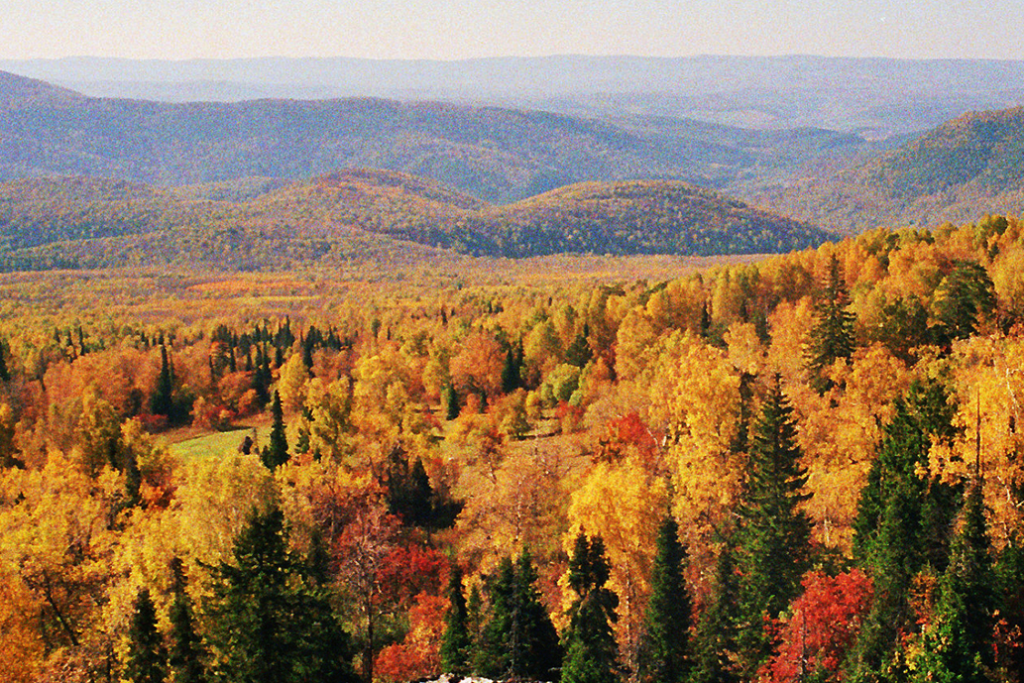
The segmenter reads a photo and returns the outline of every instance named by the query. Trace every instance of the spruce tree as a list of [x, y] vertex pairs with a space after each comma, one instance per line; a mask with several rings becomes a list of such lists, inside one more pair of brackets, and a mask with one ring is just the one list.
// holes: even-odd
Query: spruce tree
[[167, 676], [167, 652], [161, 635], [157, 629], [155, 607], [147, 589], [143, 589], [138, 592], [128, 638], [128, 653], [124, 671], [125, 677], [130, 683], [165, 683]]
[[738, 638], [740, 661], [746, 676], [750, 679], [770, 654], [772, 646], [763, 626], [765, 617], [776, 618], [800, 592], [800, 578], [809, 566], [811, 524], [809, 517], [799, 506], [810, 497], [804, 490], [807, 479], [806, 471], [800, 464], [801, 452], [796, 440], [797, 432], [792, 409], [784, 395], [778, 374], [752, 434], [739, 509], [739, 526], [737, 530], [737, 564], [742, 577], [739, 594], [740, 618]]
[[823, 375], [837, 359], [848, 359], [852, 354], [855, 347], [854, 328], [855, 316], [847, 310], [848, 298], [837, 258], [834, 254], [830, 257], [828, 279], [824, 293], [816, 307], [817, 319], [810, 333], [810, 343], [807, 353], [807, 365], [814, 377], [813, 382], [820, 393], [830, 388], [831, 382]]
[[253, 378], [253, 388], [256, 392], [257, 402], [261, 409], [270, 401], [270, 387], [272, 380], [272, 374], [270, 368], [270, 364], [269, 355], [263, 347], [257, 347], [256, 361]]
[[169, 616], [171, 629], [170, 645], [168, 661], [171, 673], [171, 683], [203, 683], [207, 680], [203, 663], [205, 653], [201, 642], [195, 630], [195, 621], [191, 598], [187, 593], [180, 560], [176, 560], [171, 564], [175, 577], [174, 598], [171, 605]]
[[936, 289], [935, 313], [939, 323], [937, 327], [939, 341], [947, 343], [953, 340], [966, 338], [976, 333], [979, 321], [993, 311], [996, 305], [996, 299], [994, 285], [984, 267], [977, 263], [966, 261], [957, 261], [954, 265], [954, 269], [945, 277]]
[[690, 679], [691, 683], [736, 683], [739, 679], [736, 662], [737, 642], [736, 625], [739, 621], [739, 589], [734, 560], [734, 548], [727, 542], [716, 560], [715, 583], [713, 597], [698, 622], [693, 641], [693, 666]]
[[0, 338], [0, 381], [5, 382], [10, 381], [10, 374], [6, 359], [7, 352], [6, 343]]
[[267, 468], [272, 470], [285, 463], [289, 460], [288, 446], [281, 401], [279, 394], [275, 389], [273, 394], [272, 409], [272, 425], [270, 433], [268, 446], [261, 452], [261, 460]]
[[[1019, 536], [1012, 534], [1001, 551], [994, 569], [1001, 626], [1005, 633], [1024, 633], [1024, 580], [1024, 548], [1021, 544]], [[1020, 683], [1024, 678], [1024, 647], [1008, 648], [1004, 647], [999, 650], [996, 665], [1004, 680], [1010, 683]], [[1023, 492], [1017, 491], [1018, 496]]]
[[490, 617], [483, 630], [482, 642], [477, 648], [474, 664], [479, 673], [497, 678], [527, 678], [535, 680], [549, 680], [560, 659], [560, 652], [557, 634], [535, 586], [537, 575], [528, 552], [524, 552], [515, 562], [509, 557], [503, 558], [498, 573], [487, 588], [490, 601]]
[[680, 683], [687, 680], [691, 666], [689, 647], [689, 634], [691, 623], [691, 601], [686, 585], [684, 573], [687, 563], [687, 552], [678, 539], [679, 527], [670, 513], [665, 518], [660, 528], [651, 577], [651, 594], [645, 618], [644, 636], [641, 648], [641, 663], [640, 680], [655, 683]]
[[446, 592], [450, 605], [445, 617], [445, 625], [440, 648], [441, 663], [445, 672], [457, 675], [464, 675], [469, 673], [471, 650], [471, 642], [469, 628], [469, 615], [462, 580], [462, 572], [459, 566], [453, 562], [450, 570], [449, 581]]
[[460, 408], [458, 395], [450, 383], [442, 388], [440, 396], [442, 406], [445, 412], [445, 420], [450, 421], [456, 419], [460, 413]]
[[582, 531], [577, 537], [569, 564], [569, 586], [577, 595], [569, 611], [569, 627], [563, 638], [564, 654], [561, 683], [616, 683], [619, 679], [617, 671], [618, 650], [612, 625], [617, 619], [618, 596], [605, 586], [611, 573], [605, 556], [603, 540], [599, 537], [589, 539]]
[[979, 477], [971, 487], [964, 506], [963, 528], [954, 542], [949, 563], [939, 583], [939, 596], [931, 622], [922, 635], [921, 653], [914, 668], [917, 673], [915, 679], [923, 683], [933, 681], [940, 683], [985, 683], [994, 663], [992, 639], [996, 601], [990, 542], [987, 529], [982, 494], [982, 481]]
[[288, 533], [282, 512], [276, 507], [264, 513], [254, 513], [234, 543], [232, 563], [224, 562], [214, 568], [213, 597], [206, 612], [209, 617], [209, 639], [217, 656], [216, 669], [223, 680], [251, 683], [303, 683], [311, 680], [342, 683], [356, 680], [348, 659], [349, 641], [333, 611], [326, 589], [311, 578], [308, 561], [288, 548]]
[[905, 398], [896, 400], [894, 418], [883, 430], [883, 438], [858, 505], [858, 515], [854, 523], [854, 556], [867, 570], [873, 580], [875, 597], [863, 624], [853, 656], [852, 668], [860, 678], [899, 677], [906, 666], [897, 635], [916, 632], [918, 627], [908, 599], [915, 576], [923, 570], [942, 572], [946, 566], [953, 525], [959, 505], [959, 495], [956, 488], [918, 474], [928, 463], [928, 454], [934, 438], [948, 438], [953, 433], [951, 422], [955, 407], [949, 403], [943, 387], [935, 382], [914, 382]]
[[173, 398], [174, 384], [173, 370], [165, 344], [161, 346], [161, 367], [153, 393], [150, 400], [150, 412], [154, 415], [161, 415], [171, 420], [174, 412], [174, 402]]

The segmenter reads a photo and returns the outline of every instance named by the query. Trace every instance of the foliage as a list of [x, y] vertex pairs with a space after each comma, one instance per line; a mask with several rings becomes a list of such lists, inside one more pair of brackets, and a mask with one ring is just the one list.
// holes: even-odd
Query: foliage
[[739, 526], [737, 530], [737, 565], [743, 577], [739, 585], [739, 643], [741, 663], [749, 675], [753, 675], [770, 653], [772, 645], [764, 628], [764, 619], [776, 619], [798, 593], [800, 579], [810, 562], [810, 519], [798, 506], [811, 496], [805, 489], [806, 471], [800, 463], [801, 452], [797, 443], [797, 430], [792, 408], [782, 391], [780, 379], [777, 375], [759, 418], [754, 425], [739, 512]]
[[215, 662], [212, 673], [215, 680], [264, 682], [305, 681], [311, 678], [328, 681], [354, 681], [348, 660], [348, 640], [331, 607], [327, 592], [310, 577], [307, 561], [288, 548], [288, 533], [281, 510], [274, 508], [264, 513], [254, 513], [234, 544], [233, 563], [221, 563], [215, 570], [214, 598], [208, 607], [211, 626], [209, 634]]
[[618, 651], [612, 628], [617, 618], [615, 610], [618, 605], [618, 597], [605, 586], [610, 576], [609, 566], [605, 556], [604, 545], [599, 535], [591, 539], [582, 531], [577, 535], [569, 563], [567, 582], [576, 596], [569, 610], [569, 627], [562, 637], [565, 654], [562, 666], [562, 683], [613, 683], [618, 680]]
[[657, 540], [657, 553], [654, 560], [651, 579], [652, 591], [645, 618], [645, 629], [641, 652], [639, 676], [641, 680], [668, 683], [680, 683], [688, 679], [691, 666], [690, 635], [692, 605], [684, 574], [687, 563], [687, 554], [679, 539], [679, 527], [672, 515], [667, 515], [662, 523]]
[[513, 561], [509, 556], [503, 559], [495, 576], [491, 577], [486, 588], [490, 604], [490, 618], [484, 626], [474, 659], [474, 668], [483, 674], [506, 678], [526, 678], [538, 680], [549, 680], [558, 667], [561, 652], [556, 632], [546, 609], [541, 603], [535, 584], [538, 577], [528, 550]]

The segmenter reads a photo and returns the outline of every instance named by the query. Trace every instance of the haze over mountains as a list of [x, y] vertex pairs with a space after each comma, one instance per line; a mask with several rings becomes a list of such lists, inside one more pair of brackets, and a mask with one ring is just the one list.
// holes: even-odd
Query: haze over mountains
[[916, 60], [828, 58], [808, 56], [772, 57], [705, 56], [678, 58], [554, 56], [539, 58], [499, 58], [453, 61], [281, 58], [173, 61], [76, 58], [48, 60], [0, 60], [0, 69], [44, 80], [93, 96], [179, 101], [236, 101], [265, 98], [317, 99], [366, 96], [405, 100], [437, 100], [527, 108], [601, 118], [641, 115], [687, 118], [751, 128], [819, 127], [880, 138], [928, 129], [968, 111], [1009, 108], [1024, 103], [1024, 62], [981, 60]]
[[[0, 250], [8, 267], [107, 262], [99, 246], [71, 246], [83, 240], [120, 240], [159, 253], [153, 234], [187, 254], [198, 244], [227, 250], [236, 256], [199, 258], [205, 262], [243, 264], [242, 240], [281, 239], [287, 253], [319, 259], [358, 236], [476, 254], [525, 256], [565, 251], [607, 253], [745, 253], [788, 250], [818, 243], [829, 236], [813, 226], [847, 234], [875, 227], [971, 221], [988, 212], [1019, 214], [1023, 196], [1024, 120], [1021, 109], [969, 112], [1024, 100], [1024, 64], [1015, 62], [919, 62], [806, 58], [698, 58], [686, 60], [563, 57], [544, 60], [481, 60], [455, 63], [340, 60], [246, 60], [183, 63], [70, 60], [23, 62], [15, 65], [77, 86], [102, 84], [126, 94], [144, 80], [170, 100], [169, 88], [196, 88], [213, 98], [201, 77], [213, 75], [243, 96], [254, 82], [271, 94], [332, 95], [343, 91], [406, 96], [175, 102], [92, 96], [34, 79], [0, 71], [0, 181], [9, 181], [0, 192]], [[27, 183], [22, 180], [70, 177], [108, 178]], [[919, 129], [935, 118], [956, 116], [928, 132]], [[185, 246], [175, 236], [184, 230], [193, 236]], [[740, 120], [747, 128], [714, 121]]]

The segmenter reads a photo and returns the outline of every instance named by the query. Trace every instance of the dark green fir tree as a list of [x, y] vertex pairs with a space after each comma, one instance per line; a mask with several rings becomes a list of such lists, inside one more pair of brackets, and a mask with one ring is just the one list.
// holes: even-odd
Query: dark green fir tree
[[347, 683], [356, 680], [349, 661], [350, 643], [335, 614], [326, 588], [310, 577], [309, 561], [288, 548], [288, 532], [282, 512], [276, 507], [266, 512], [254, 513], [233, 544], [233, 562], [224, 562], [214, 568], [213, 596], [206, 611], [209, 625], [208, 637], [215, 655], [215, 670], [219, 680], [252, 683], [304, 683], [308, 681]]
[[261, 460], [267, 468], [272, 470], [287, 462], [290, 458], [284, 421], [281, 400], [279, 394], [275, 389], [273, 394], [272, 405], [272, 424], [267, 447], [261, 453]]
[[161, 635], [157, 628], [156, 611], [148, 590], [144, 588], [138, 592], [128, 637], [128, 652], [124, 674], [129, 683], [165, 683], [168, 672], [167, 652]]
[[606, 559], [603, 541], [600, 537], [590, 539], [582, 532], [577, 536], [569, 563], [569, 586], [577, 596], [569, 610], [569, 626], [563, 637], [564, 656], [561, 683], [615, 683], [619, 682], [617, 645], [612, 626], [617, 619], [618, 597], [606, 585], [610, 575], [610, 568]]
[[691, 669], [689, 646], [692, 602], [687, 588], [684, 574], [688, 560], [686, 551], [679, 539], [679, 527], [670, 513], [665, 518], [660, 528], [651, 577], [651, 594], [645, 617], [644, 635], [641, 647], [639, 680], [654, 683], [681, 683], [687, 680]]
[[716, 563], [714, 592], [708, 605], [698, 621], [692, 644], [693, 660], [690, 681], [694, 683], [736, 683], [739, 679], [737, 660], [737, 632], [736, 625], [739, 621], [739, 588], [734, 559], [735, 549], [727, 542], [719, 553]]
[[469, 614], [462, 581], [463, 577], [460, 567], [454, 561], [451, 566], [446, 594], [450, 605], [445, 617], [445, 629], [443, 633], [440, 649], [441, 664], [445, 672], [457, 675], [464, 675], [470, 672], [471, 649], [472, 645], [469, 627]]
[[478, 672], [492, 677], [510, 679], [551, 680], [560, 662], [560, 651], [557, 634], [536, 588], [537, 575], [529, 553], [525, 552], [514, 563], [511, 558], [505, 558], [500, 565], [498, 573], [489, 585], [490, 615], [482, 634], [482, 641], [477, 648], [474, 664]]
[[740, 571], [738, 641], [740, 664], [745, 677], [752, 679], [772, 651], [773, 644], [764, 627], [765, 618], [776, 618], [800, 592], [800, 580], [810, 563], [810, 541], [811, 521], [800, 505], [810, 497], [805, 491], [807, 475], [800, 462], [802, 454], [797, 442], [797, 428], [791, 407], [782, 390], [780, 380], [778, 375], [763, 405], [760, 417], [753, 427], [739, 508], [739, 525], [736, 532], [737, 566]]
[[906, 397], [896, 400], [893, 420], [883, 428], [883, 437], [858, 506], [858, 515], [854, 523], [853, 555], [872, 577], [875, 598], [865, 619], [854, 651], [852, 668], [858, 678], [865, 680], [899, 679], [905, 675], [906, 663], [898, 635], [918, 632], [918, 624], [908, 598], [916, 575], [925, 570], [940, 573], [946, 568], [954, 523], [959, 507], [960, 494], [956, 488], [918, 474], [927, 466], [932, 440], [951, 437], [951, 421], [956, 407], [948, 402], [946, 392], [938, 382], [914, 382]]
[[939, 581], [939, 595], [931, 621], [922, 634], [920, 654], [915, 663], [913, 680], [928, 683], [988, 683], [994, 663], [993, 631], [996, 599], [990, 540], [987, 529], [982, 493], [982, 481], [979, 477], [972, 485], [965, 502], [962, 529], [954, 541], [947, 567]]
[[847, 310], [848, 297], [837, 257], [833, 254], [829, 261], [828, 279], [822, 296], [816, 306], [817, 319], [810, 333], [810, 339], [806, 360], [808, 369], [812, 372], [814, 385], [821, 393], [831, 387], [831, 382], [826, 376], [828, 368], [838, 359], [848, 359], [852, 354], [855, 347], [854, 326], [855, 316]]
[[171, 630], [168, 662], [171, 673], [170, 683], [204, 683], [208, 680], [204, 664], [205, 650], [195, 628], [195, 617], [192, 601], [186, 589], [185, 578], [181, 562], [176, 557], [171, 567], [175, 577], [174, 596], [169, 613], [169, 618]]

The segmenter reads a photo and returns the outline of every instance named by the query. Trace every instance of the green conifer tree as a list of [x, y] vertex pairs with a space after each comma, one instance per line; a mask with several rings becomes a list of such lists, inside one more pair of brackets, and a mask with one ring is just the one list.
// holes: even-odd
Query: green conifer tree
[[460, 407], [457, 393], [449, 382], [442, 388], [440, 397], [442, 407], [444, 408], [446, 420], [450, 421], [456, 419], [460, 413]]
[[482, 641], [476, 649], [474, 666], [482, 674], [498, 678], [526, 678], [536, 680], [550, 680], [560, 658], [557, 634], [535, 586], [537, 576], [529, 552], [525, 552], [515, 562], [509, 557], [503, 558], [496, 576], [488, 587], [490, 602], [490, 617], [483, 630]]
[[191, 599], [186, 590], [185, 579], [180, 560], [176, 558], [172, 563], [172, 570], [175, 577], [174, 596], [169, 613], [169, 618], [171, 629], [168, 661], [171, 674], [171, 683], [204, 683], [207, 679], [203, 662], [205, 655], [201, 640], [195, 630], [195, 618]]
[[709, 605], [701, 616], [694, 634], [693, 645], [693, 666], [690, 678], [691, 683], [736, 683], [739, 679], [736, 661], [737, 643], [736, 625], [739, 621], [739, 589], [734, 560], [734, 549], [729, 542], [725, 544], [716, 561], [714, 593]]
[[171, 419], [174, 413], [174, 383], [173, 370], [165, 344], [161, 346], [161, 367], [153, 393], [150, 400], [150, 412], [154, 415], [160, 415]]
[[301, 683], [312, 681], [347, 683], [356, 679], [349, 662], [350, 643], [333, 610], [326, 588], [311, 580], [308, 562], [288, 548], [288, 533], [282, 512], [276, 507], [264, 513], [254, 513], [234, 543], [232, 563], [224, 562], [214, 569], [215, 584], [210, 605], [206, 611], [209, 617], [209, 637], [215, 657], [215, 669], [222, 680], [252, 683]]
[[966, 261], [957, 261], [954, 268], [942, 281], [936, 289], [935, 315], [938, 320], [938, 331], [939, 341], [947, 343], [956, 339], [964, 339], [976, 333], [979, 321], [994, 310], [996, 301], [994, 285], [983, 265]]
[[445, 617], [445, 627], [440, 648], [441, 663], [445, 672], [457, 675], [464, 675], [469, 673], [471, 646], [468, 609], [463, 586], [461, 568], [453, 562], [450, 569], [449, 580], [446, 592], [450, 605]]
[[660, 528], [651, 579], [651, 594], [646, 613], [644, 638], [641, 648], [641, 663], [640, 680], [655, 683], [680, 683], [688, 678], [691, 666], [689, 647], [689, 634], [691, 623], [691, 601], [686, 585], [684, 573], [688, 560], [686, 551], [678, 537], [679, 527], [670, 513], [665, 518]]
[[8, 353], [7, 344], [0, 338], [0, 381], [5, 382], [10, 382], [10, 374], [6, 359], [7, 353]]
[[782, 391], [780, 380], [777, 375], [774, 384], [763, 406], [761, 414], [753, 429], [744, 479], [744, 487], [738, 511], [740, 524], [737, 530], [737, 564], [743, 578], [739, 586], [740, 619], [738, 637], [740, 662], [746, 677], [752, 678], [772, 651], [772, 644], [764, 628], [764, 618], [776, 618], [800, 592], [800, 578], [809, 567], [811, 520], [799, 506], [810, 497], [804, 490], [808, 475], [800, 463], [802, 454], [797, 443], [797, 431], [792, 409]]
[[862, 493], [854, 526], [854, 554], [872, 577], [875, 596], [853, 651], [851, 667], [857, 677], [866, 680], [902, 677], [906, 666], [898, 635], [914, 633], [918, 627], [908, 599], [915, 576], [926, 568], [941, 573], [946, 567], [949, 543], [959, 503], [959, 494], [955, 488], [919, 475], [919, 471], [926, 467], [933, 438], [947, 438], [953, 434], [951, 422], [955, 407], [948, 402], [945, 390], [936, 382], [914, 382], [906, 397], [896, 401], [894, 418], [883, 430], [883, 439]]
[[131, 683], [164, 683], [167, 677], [167, 653], [162, 637], [157, 628], [155, 607], [147, 589], [143, 589], [138, 592], [128, 638], [128, 653], [125, 665], [125, 678]]
[[270, 433], [268, 446], [261, 452], [261, 460], [267, 468], [272, 470], [287, 462], [290, 458], [283, 416], [283, 411], [279, 393], [275, 390], [273, 394], [272, 407], [272, 425]]
[[810, 342], [806, 357], [807, 365], [814, 377], [814, 383], [820, 392], [826, 391], [831, 383], [824, 375], [828, 368], [838, 359], [849, 358], [852, 354], [855, 347], [854, 328], [855, 316], [847, 310], [848, 299], [837, 256], [830, 256], [828, 278], [824, 293], [816, 306], [817, 320], [810, 333]]
[[931, 622], [922, 635], [921, 652], [916, 662], [914, 680], [923, 683], [987, 683], [994, 664], [992, 640], [996, 600], [990, 544], [982, 495], [982, 481], [979, 476], [970, 488], [964, 507], [963, 526], [952, 547], [950, 561], [939, 583], [939, 596]]
[[561, 683], [614, 683], [618, 682], [618, 649], [612, 625], [617, 619], [618, 596], [605, 586], [610, 576], [610, 569], [605, 556], [603, 540], [598, 536], [590, 540], [582, 531], [576, 539], [569, 564], [569, 586], [577, 595], [569, 610], [569, 626], [563, 637], [564, 654]]

